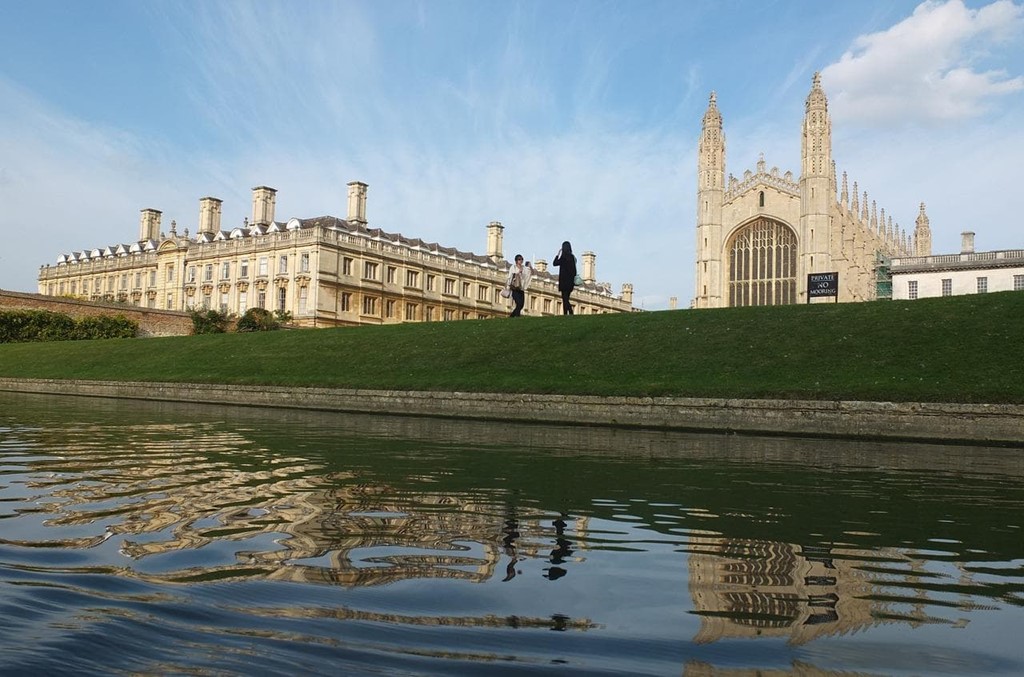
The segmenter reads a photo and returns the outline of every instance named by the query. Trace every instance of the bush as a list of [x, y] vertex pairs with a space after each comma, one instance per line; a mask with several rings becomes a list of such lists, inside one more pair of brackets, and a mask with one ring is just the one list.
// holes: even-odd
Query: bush
[[100, 338], [134, 338], [138, 332], [138, 324], [122, 316], [89, 316], [76, 321], [66, 314], [47, 311], [29, 310], [0, 311], [0, 343], [99, 339]]
[[280, 329], [281, 322], [279, 321], [279, 317], [262, 308], [249, 308], [237, 322], [236, 330], [239, 332], [244, 332], [267, 331]]
[[201, 310], [190, 309], [190, 313], [193, 325], [193, 335], [204, 334], [225, 333], [231, 321], [231, 315], [227, 313], [223, 313], [213, 309]]

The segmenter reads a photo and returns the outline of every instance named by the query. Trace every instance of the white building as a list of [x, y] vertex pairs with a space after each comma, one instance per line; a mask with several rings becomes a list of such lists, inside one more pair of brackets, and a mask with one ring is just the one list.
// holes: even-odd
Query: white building
[[893, 300], [901, 300], [1004, 291], [1024, 291], [1024, 249], [978, 252], [974, 248], [974, 232], [963, 232], [961, 252], [957, 254], [892, 258], [890, 265]]

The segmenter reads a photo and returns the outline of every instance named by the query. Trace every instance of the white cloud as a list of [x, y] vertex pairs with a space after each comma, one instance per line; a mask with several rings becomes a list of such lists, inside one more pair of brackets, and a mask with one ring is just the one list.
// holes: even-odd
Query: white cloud
[[986, 112], [995, 98], [1024, 90], [1024, 76], [1011, 76], [1001, 67], [983, 68], [989, 61], [991, 45], [1021, 40], [1024, 30], [1024, 7], [1009, 0], [999, 0], [978, 9], [968, 9], [961, 0], [942, 2], [930, 0], [918, 6], [911, 16], [886, 30], [858, 37], [849, 51], [822, 71], [823, 84], [830, 93], [835, 119], [845, 121], [889, 124], [958, 121]]

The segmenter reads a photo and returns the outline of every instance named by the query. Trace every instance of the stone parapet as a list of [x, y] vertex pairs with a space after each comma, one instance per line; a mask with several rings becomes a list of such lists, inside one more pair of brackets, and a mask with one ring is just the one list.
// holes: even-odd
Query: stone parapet
[[177, 383], [122, 382], [0, 378], [0, 390], [51, 394], [319, 410], [389, 415], [403, 415], [560, 424], [684, 430], [718, 433], [770, 434], [792, 436], [908, 440], [1024, 447], [1024, 405], [953, 404], [650, 397], [612, 397], [517, 394], [374, 390]]

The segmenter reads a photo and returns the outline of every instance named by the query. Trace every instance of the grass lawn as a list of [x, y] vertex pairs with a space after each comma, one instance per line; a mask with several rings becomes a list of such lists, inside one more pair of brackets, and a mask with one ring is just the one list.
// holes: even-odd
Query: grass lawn
[[992, 403], [1024, 403], [1024, 293], [1018, 291], [911, 301], [838, 304], [821, 302], [796, 306], [654, 312], [614, 315], [482, 320], [196, 336], [0, 345], [0, 377], [261, 384], [383, 389], [618, 395]]

